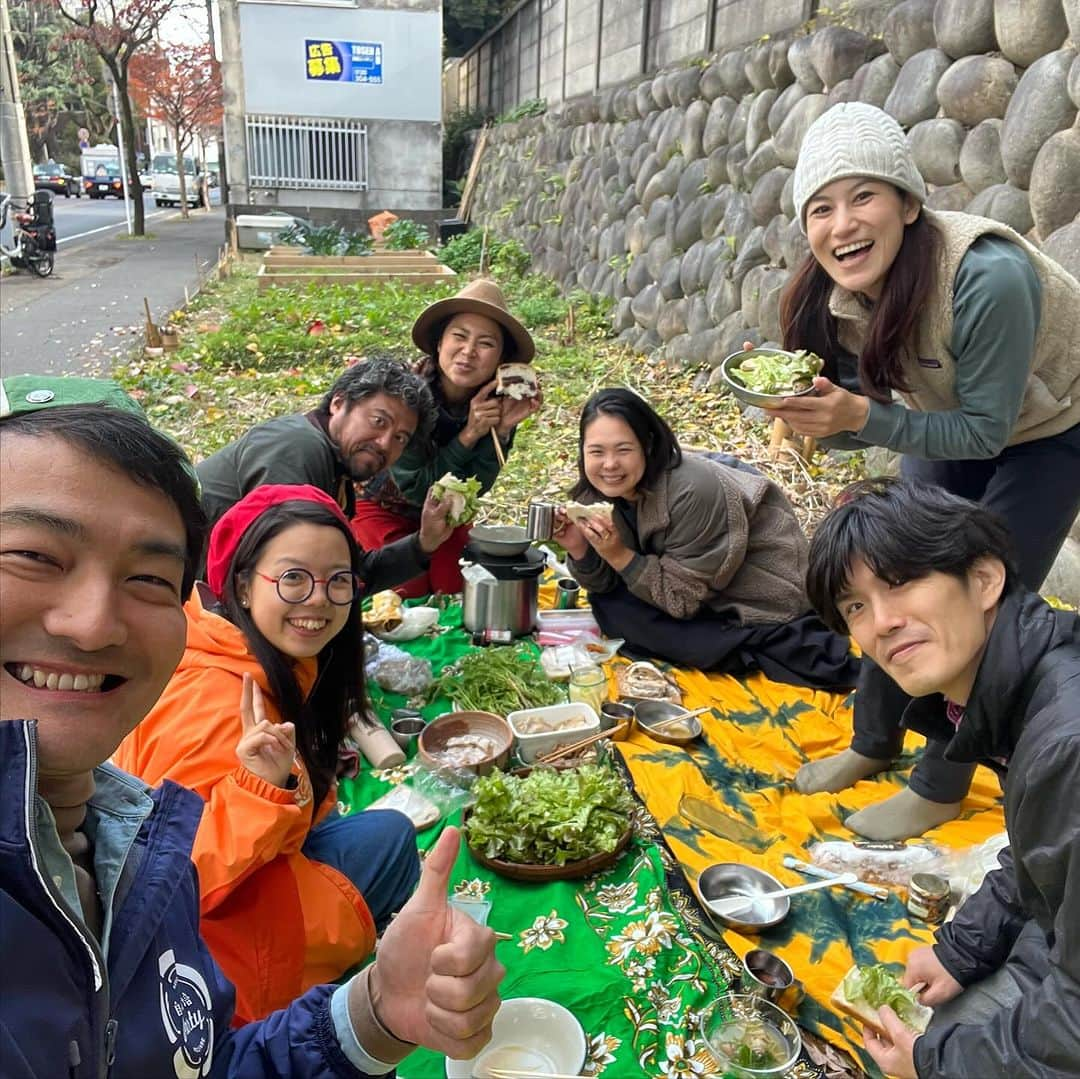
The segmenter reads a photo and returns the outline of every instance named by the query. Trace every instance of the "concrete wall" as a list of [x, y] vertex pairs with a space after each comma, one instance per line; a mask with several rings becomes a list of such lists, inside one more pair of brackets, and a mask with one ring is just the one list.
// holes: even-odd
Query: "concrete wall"
[[[458, 88], [444, 96], [444, 113], [455, 108], [480, 108], [497, 115], [526, 100], [539, 97], [552, 105], [569, 98], [623, 83], [675, 64], [792, 31], [806, 24], [823, 5], [815, 0], [539, 0], [523, 0], [504, 20], [460, 60]], [[876, 22], [896, 0], [855, 0], [847, 10], [855, 24]]]

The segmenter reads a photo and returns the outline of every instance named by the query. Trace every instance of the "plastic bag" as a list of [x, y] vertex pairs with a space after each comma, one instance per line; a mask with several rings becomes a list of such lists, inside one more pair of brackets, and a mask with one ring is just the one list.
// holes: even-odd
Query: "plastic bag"
[[953, 894], [959, 903], [979, 889], [987, 873], [999, 868], [998, 853], [1009, 844], [1009, 839], [1004, 831], [975, 846], [954, 852], [944, 862], [941, 871], [949, 879]]
[[425, 692], [433, 682], [432, 666], [429, 660], [407, 655], [403, 658], [381, 659], [375, 664], [374, 677], [377, 684], [385, 691], [400, 694], [409, 698], [417, 696]]
[[815, 865], [835, 873], [853, 872], [864, 882], [896, 886], [907, 886], [913, 873], [937, 872], [943, 863], [944, 848], [927, 844], [880, 843], [868, 841], [843, 842], [838, 840], [815, 843], [809, 850], [810, 859]]
[[407, 783], [402, 783], [366, 807], [365, 811], [386, 809], [401, 812], [410, 819], [418, 832], [437, 823], [441, 816], [438, 806], [430, 799]]
[[569, 678], [572, 669], [594, 666], [596, 661], [583, 645], [557, 645], [542, 649], [540, 656], [540, 662], [546, 676], [552, 680], [564, 680]]
[[474, 772], [466, 769], [456, 769], [447, 767], [436, 770], [421, 767], [410, 777], [409, 784], [425, 797], [435, 804], [443, 817], [449, 816], [461, 809], [471, 801], [471, 788], [477, 777]]

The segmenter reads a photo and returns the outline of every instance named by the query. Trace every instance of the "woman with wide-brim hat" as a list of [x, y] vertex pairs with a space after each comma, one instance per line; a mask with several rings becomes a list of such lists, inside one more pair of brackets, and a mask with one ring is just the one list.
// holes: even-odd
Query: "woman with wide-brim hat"
[[[1034, 592], [1040, 587], [1080, 508], [1080, 283], [1007, 225], [967, 213], [933, 212], [925, 207], [927, 192], [903, 131], [893, 117], [866, 103], [844, 103], [827, 110], [806, 132], [794, 174], [794, 204], [811, 252], [785, 292], [781, 312], [785, 348], [810, 348], [826, 360], [813, 395], [789, 399], [776, 412], [797, 431], [849, 450], [880, 445], [903, 455], [903, 475], [982, 503], [1001, 517], [1011, 530], [1021, 581]], [[855, 696], [854, 737], [851, 749], [801, 768], [795, 784], [803, 793], [837, 792], [892, 765], [904, 741], [901, 715], [910, 698], [868, 660]], [[847, 827], [873, 840], [900, 839], [918, 835], [959, 815], [975, 766], [943, 758], [944, 742], [930, 742], [905, 791], [846, 818]]]
[[[371, 550], [416, 531], [421, 507], [431, 485], [448, 471], [463, 480], [476, 476], [484, 494], [493, 486], [501, 467], [494, 442], [497, 437], [504, 455], [509, 452], [517, 426], [541, 407], [543, 394], [520, 400], [496, 395], [495, 371], [502, 363], [531, 363], [535, 354], [534, 342], [526, 329], [510, 312], [500, 287], [492, 280], [477, 278], [453, 296], [427, 306], [413, 325], [412, 340], [425, 355], [416, 370], [429, 381], [437, 406], [433, 453], [425, 456], [422, 449], [409, 447], [390, 471], [375, 478], [360, 495], [352, 528], [362, 547]], [[462, 581], [458, 562], [468, 534], [468, 525], [459, 527], [434, 553], [427, 573], [395, 589], [406, 597], [461, 591]]]

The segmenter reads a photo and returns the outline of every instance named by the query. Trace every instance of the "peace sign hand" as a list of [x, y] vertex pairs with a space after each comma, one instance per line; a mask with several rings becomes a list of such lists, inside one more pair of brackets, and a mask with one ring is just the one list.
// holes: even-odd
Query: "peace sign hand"
[[296, 755], [295, 726], [290, 722], [276, 723], [267, 720], [262, 692], [250, 674], [243, 674], [240, 710], [242, 734], [236, 749], [237, 758], [246, 769], [272, 785], [282, 788], [286, 787]]

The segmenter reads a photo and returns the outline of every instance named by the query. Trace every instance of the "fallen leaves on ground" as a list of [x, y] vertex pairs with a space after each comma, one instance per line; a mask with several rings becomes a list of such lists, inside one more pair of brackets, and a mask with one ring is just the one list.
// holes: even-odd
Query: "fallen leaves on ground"
[[[258, 293], [251, 263], [199, 294], [188, 308], [171, 316], [184, 325], [180, 350], [162, 358], [133, 353], [112, 372], [141, 402], [154, 423], [173, 436], [197, 462], [265, 419], [314, 408], [335, 378], [358, 357], [376, 351], [391, 351], [407, 361], [415, 356], [410, 337], [411, 323], [425, 306], [461, 286], [312, 286], [302, 292], [282, 289]], [[523, 524], [528, 502], [537, 497], [561, 499], [577, 477], [577, 427], [581, 406], [591, 393], [606, 386], [627, 385], [641, 393], [671, 425], [684, 446], [732, 453], [760, 468], [785, 487], [805, 528], [811, 529], [830, 504], [835, 492], [862, 474], [861, 454], [838, 461], [819, 453], [810, 464], [791, 451], [774, 461], [768, 455], [769, 425], [746, 419], [733, 398], [695, 387], [697, 371], [671, 369], [637, 355], [603, 333], [600, 311], [577, 305], [571, 322], [566, 302], [544, 278], [532, 274], [504, 284], [513, 309], [535, 315], [527, 320], [538, 345], [537, 365], [545, 391], [544, 410], [520, 427], [508, 464], [484, 504], [484, 520]]]

